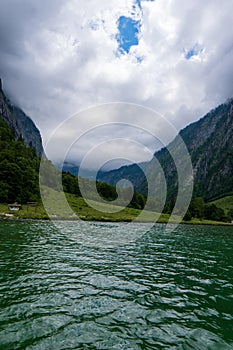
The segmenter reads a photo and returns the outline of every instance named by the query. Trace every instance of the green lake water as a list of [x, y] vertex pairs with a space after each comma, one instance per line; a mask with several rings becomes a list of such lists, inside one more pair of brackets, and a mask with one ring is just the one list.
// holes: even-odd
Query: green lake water
[[146, 233], [146, 225], [138, 224], [130, 226], [123, 224], [60, 222], [55, 226], [49, 222], [9, 222], [0, 222], [0, 350], [25, 349], [30, 350], [43, 349], [47, 350], [74, 349], [184, 349], [202, 350], [233, 349], [233, 227], [195, 226], [181, 225], [172, 232], [166, 231], [164, 225], [156, 225]]

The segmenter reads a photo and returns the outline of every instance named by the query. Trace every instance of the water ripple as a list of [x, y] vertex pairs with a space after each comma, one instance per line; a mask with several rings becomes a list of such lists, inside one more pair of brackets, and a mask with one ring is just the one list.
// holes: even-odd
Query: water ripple
[[[181, 226], [172, 233], [164, 232], [164, 225], [157, 225], [134, 243], [102, 246], [98, 244], [101, 234], [108, 235], [108, 231], [114, 224], [94, 224], [93, 232], [88, 232], [88, 239], [95, 241], [93, 236], [98, 235], [97, 245], [89, 244], [87, 238], [82, 245], [82, 237], [91, 226], [69, 222], [59, 222], [60, 231], [48, 222], [24, 222], [10, 223], [0, 222], [0, 349], [25, 349], [29, 350], [48, 349], [136, 349], [153, 349], [204, 350], [233, 349], [233, 228]], [[115, 229], [115, 240], [118, 232], [121, 240], [125, 225], [117, 225]], [[140, 225], [134, 229], [140, 231]]]

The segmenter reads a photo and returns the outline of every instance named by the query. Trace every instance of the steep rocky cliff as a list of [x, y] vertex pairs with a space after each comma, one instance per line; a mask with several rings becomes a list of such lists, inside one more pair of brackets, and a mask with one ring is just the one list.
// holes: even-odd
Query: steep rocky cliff
[[21, 109], [16, 106], [14, 106], [4, 93], [2, 87], [2, 82], [0, 78], [0, 115], [7, 123], [13, 131], [16, 139], [18, 139], [21, 135], [23, 139], [26, 146], [32, 146], [35, 150], [38, 156], [41, 156], [43, 153], [43, 149], [41, 136], [39, 131], [31, 119], [31, 118], [26, 115]]
[[181, 132], [181, 135], [186, 143], [190, 153], [193, 165], [195, 183], [194, 190], [195, 196], [202, 196], [207, 199], [211, 199], [233, 193], [233, 98], [211, 112], [205, 117], [198, 122], [192, 125]]
[[[210, 112], [198, 121], [184, 128], [179, 134], [184, 141], [190, 154], [193, 167], [194, 181], [194, 190], [193, 197], [201, 196], [208, 200], [224, 196], [233, 193], [233, 99], [231, 99]], [[165, 175], [168, 189], [167, 192], [168, 199], [175, 197], [177, 193], [178, 183], [177, 173], [175, 164], [168, 150], [172, 149], [173, 153], [180, 162], [183, 162], [182, 155], [179, 154], [179, 137], [177, 137], [168, 147], [156, 152], [152, 160], [144, 165], [145, 173], [150, 182], [156, 183], [156, 189], [160, 186], [159, 179], [161, 176], [161, 171], [156, 164], [159, 161]], [[124, 167], [101, 175], [99, 179], [113, 185], [122, 177], [131, 180], [135, 185], [138, 192], [147, 193], [147, 182], [145, 176], [139, 176], [138, 171], [135, 171], [136, 164], [131, 166]]]

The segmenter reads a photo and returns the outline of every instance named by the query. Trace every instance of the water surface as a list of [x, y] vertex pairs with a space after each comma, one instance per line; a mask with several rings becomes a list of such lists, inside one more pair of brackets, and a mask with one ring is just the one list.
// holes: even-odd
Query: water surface
[[[135, 223], [135, 230], [142, 233], [136, 241], [122, 238], [135, 234], [124, 224], [89, 224], [73, 222], [60, 222], [56, 228], [50, 222], [0, 222], [0, 349], [34, 349], [65, 349], [179, 349], [184, 350], [233, 349], [233, 227], [192, 226], [180, 226], [173, 232], [166, 232], [163, 225], [157, 225], [144, 235], [145, 226]], [[119, 244], [115, 243], [119, 237]]]

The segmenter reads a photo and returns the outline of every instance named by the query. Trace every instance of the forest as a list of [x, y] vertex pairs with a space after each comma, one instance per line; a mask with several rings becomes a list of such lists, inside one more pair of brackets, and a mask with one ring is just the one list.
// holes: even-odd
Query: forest
[[28, 201], [36, 201], [40, 199], [39, 182], [39, 172], [40, 160], [37, 156], [35, 150], [31, 147], [26, 147], [21, 136], [16, 140], [13, 132], [4, 120], [0, 117], [0, 203], [9, 203], [16, 202], [25, 203]]

